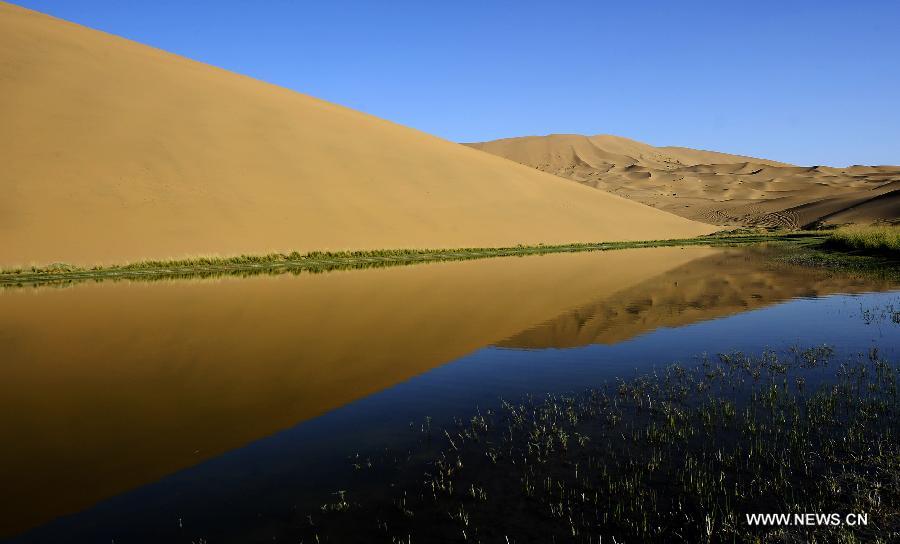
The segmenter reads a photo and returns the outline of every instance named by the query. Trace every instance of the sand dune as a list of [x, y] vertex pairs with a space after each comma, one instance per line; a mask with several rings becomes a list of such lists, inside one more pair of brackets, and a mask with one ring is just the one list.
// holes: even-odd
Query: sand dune
[[800, 167], [763, 159], [676, 147], [655, 147], [628, 139], [608, 135], [588, 136], [562, 134], [538, 137], [511, 138], [467, 145], [502, 157], [691, 219], [719, 225], [746, 226], [778, 226], [796, 228], [827, 224], [862, 223], [900, 220], [900, 166]]
[[707, 233], [715, 229], [578, 185], [378, 118], [5, 3], [0, 3], [0, 140], [4, 174], [0, 180], [0, 266], [58, 261], [82, 264], [203, 254], [261, 253], [266, 251], [474, 246], [679, 237]]

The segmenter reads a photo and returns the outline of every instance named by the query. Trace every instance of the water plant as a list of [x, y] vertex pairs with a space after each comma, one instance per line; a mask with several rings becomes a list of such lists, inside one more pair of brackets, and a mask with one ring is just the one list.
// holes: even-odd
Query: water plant
[[[892, 542], [900, 538], [900, 402], [900, 367], [883, 359], [875, 348], [866, 356], [836, 362], [833, 348], [819, 346], [780, 353], [769, 351], [759, 354], [727, 353], [691, 366], [676, 365], [578, 393], [500, 402], [495, 408], [477, 413], [431, 435], [415, 455], [398, 455], [393, 466], [380, 468], [396, 476], [390, 482], [349, 493], [344, 509], [323, 509], [292, 529], [292, 537], [319, 542], [576, 542]], [[754, 525], [747, 515], [837, 513], [840, 523], [810, 526], [797, 524]], [[847, 514], [866, 514], [867, 525], [844, 524]]]

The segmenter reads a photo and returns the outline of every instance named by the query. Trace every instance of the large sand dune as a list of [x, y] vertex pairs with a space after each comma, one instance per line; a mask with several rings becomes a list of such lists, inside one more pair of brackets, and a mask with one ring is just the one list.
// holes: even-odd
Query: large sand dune
[[528, 166], [616, 194], [694, 220], [721, 225], [803, 227], [824, 224], [865, 223], [900, 220], [900, 166], [800, 167], [763, 159], [676, 147], [655, 147], [628, 139], [608, 135], [588, 136], [560, 134], [547, 136], [512, 138], [468, 145]]
[[0, 186], [0, 266], [61, 261], [82, 264], [203, 254], [261, 253], [266, 251], [476, 246], [679, 237], [708, 233], [715, 229], [543, 173], [349, 109], [8, 4], [0, 3], [0, 146], [3, 169]]

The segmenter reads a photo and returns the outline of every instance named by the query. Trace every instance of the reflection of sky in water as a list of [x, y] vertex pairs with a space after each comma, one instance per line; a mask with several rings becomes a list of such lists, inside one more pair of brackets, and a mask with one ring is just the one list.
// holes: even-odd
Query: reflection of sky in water
[[[726, 317], [675, 328], [662, 328], [613, 345], [596, 344], [577, 348], [530, 350], [488, 347], [305, 423], [108, 501], [88, 511], [51, 524], [31, 534], [41, 542], [66, 535], [66, 541], [153, 541], [161, 539], [208, 537], [217, 542], [260, 538], [290, 519], [292, 504], [301, 512], [308, 511], [329, 492], [347, 487], [349, 466], [346, 456], [358, 451], [362, 454], [389, 446], [401, 449], [414, 438], [408, 423], [430, 415], [438, 427], [454, 416], [494, 406], [499, 396], [514, 399], [525, 393], [567, 392], [598, 384], [635, 371], [676, 362], [689, 363], [701, 354], [740, 350], [748, 353], [829, 344], [839, 349], [837, 357], [866, 353], [876, 345], [885, 359], [900, 362], [900, 324], [892, 322], [888, 307], [900, 312], [900, 292], [854, 295], [834, 295], [816, 299], [800, 299]], [[185, 527], [177, 528], [180, 517]]]

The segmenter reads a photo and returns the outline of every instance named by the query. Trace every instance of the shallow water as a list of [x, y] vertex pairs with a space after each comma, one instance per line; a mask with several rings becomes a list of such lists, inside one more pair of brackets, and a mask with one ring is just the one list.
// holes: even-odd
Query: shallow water
[[295, 517], [347, 482], [352, 452], [366, 455], [388, 448], [400, 450], [415, 439], [409, 424], [430, 416], [436, 425], [505, 397], [575, 390], [676, 361], [689, 363], [701, 354], [829, 344], [848, 354], [863, 353], [876, 346], [889, 361], [900, 358], [900, 292], [895, 285], [771, 263], [764, 248], [691, 248], [663, 248], [505, 258], [310, 275], [141, 283], [105, 283], [0, 292], [0, 354], [4, 378], [0, 386], [0, 428], [8, 445], [0, 451], [0, 481], [4, 482], [0, 535], [24, 542], [67, 541], [110, 542], [269, 540]]

